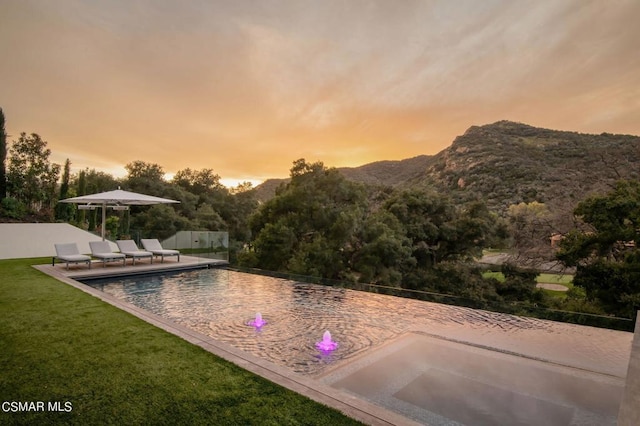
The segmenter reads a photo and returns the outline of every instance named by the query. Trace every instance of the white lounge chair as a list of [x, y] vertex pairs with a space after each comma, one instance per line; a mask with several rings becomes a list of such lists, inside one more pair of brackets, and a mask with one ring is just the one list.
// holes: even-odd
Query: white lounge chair
[[141, 242], [145, 250], [146, 250], [152, 253], [156, 256], [160, 256], [163, 264], [165, 256], [177, 256], [177, 261], [180, 262], [180, 253], [178, 250], [166, 249], [163, 248], [160, 243], [157, 239], [141, 239]]
[[93, 241], [89, 243], [92, 252], [92, 256], [103, 261], [103, 267], [106, 267], [106, 262], [112, 261], [116, 261], [123, 260], [123, 268], [126, 263], [126, 258], [125, 254], [113, 252], [110, 245], [108, 241]]
[[52, 258], [52, 266], [55, 266], [55, 260], [57, 259], [63, 262], [66, 262], [66, 269], [69, 270], [69, 263], [87, 263], [90, 270], [91, 266], [91, 260], [90, 256], [80, 254], [76, 243], [60, 243], [58, 244], [54, 244], [56, 252], [56, 256]]
[[128, 257], [132, 257], [133, 265], [135, 265], [136, 258], [137, 259], [147, 258], [146, 257], [150, 258], [151, 263], [153, 263], [153, 253], [139, 249], [136, 244], [133, 240], [117, 240], [116, 243], [121, 253]]

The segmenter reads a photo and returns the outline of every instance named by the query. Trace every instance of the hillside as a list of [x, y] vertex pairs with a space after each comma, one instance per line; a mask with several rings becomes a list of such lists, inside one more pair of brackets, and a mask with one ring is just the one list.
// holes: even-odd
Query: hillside
[[437, 154], [418, 180], [430, 182], [449, 192], [457, 198], [466, 199], [479, 197], [485, 200], [492, 209], [500, 211], [512, 204], [536, 201], [558, 206], [575, 204], [590, 194], [607, 192], [617, 179], [638, 179], [640, 168], [640, 137], [635, 136], [606, 134], [594, 135], [544, 129], [507, 121], [501, 121], [490, 125], [470, 127], [463, 135], [456, 138], [451, 146]]
[[[396, 186], [403, 185], [413, 180], [421, 178], [425, 170], [431, 162], [434, 156], [421, 155], [416, 157], [397, 161], [380, 161], [371, 163], [358, 167], [347, 167], [337, 168], [347, 179], [372, 185], [383, 185]], [[267, 180], [255, 188], [256, 196], [258, 200], [263, 201], [267, 200], [275, 195], [275, 191], [279, 185], [288, 182], [288, 178], [277, 179], [276, 178]]]
[[420, 178], [426, 169], [431, 163], [434, 157], [432, 156], [422, 155], [417, 157], [396, 161], [380, 161], [353, 168], [338, 168], [339, 171], [348, 179], [373, 185], [383, 185], [396, 186], [404, 184], [409, 181]]
[[[630, 179], [640, 179], [640, 136], [604, 134], [597, 135], [545, 129], [507, 121], [501, 121], [492, 124], [472, 127], [453, 141], [452, 145], [434, 156], [424, 155], [400, 161], [380, 161], [353, 168], [338, 168], [349, 179], [370, 184], [379, 184], [395, 186], [432, 185], [460, 200], [479, 198], [484, 199], [493, 210], [502, 211], [512, 204], [536, 201], [560, 208], [570, 209], [589, 194], [608, 191], [616, 180], [623, 178]], [[274, 196], [276, 187], [287, 179], [270, 179], [255, 189], [259, 199], [264, 200]]]

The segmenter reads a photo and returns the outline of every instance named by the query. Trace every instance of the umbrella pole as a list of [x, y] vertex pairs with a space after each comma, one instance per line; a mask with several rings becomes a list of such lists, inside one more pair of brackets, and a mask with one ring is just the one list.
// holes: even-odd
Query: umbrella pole
[[103, 203], [102, 206], [102, 221], [101, 228], [102, 236], [102, 240], [105, 241], [105, 230], [106, 212], [106, 204]]

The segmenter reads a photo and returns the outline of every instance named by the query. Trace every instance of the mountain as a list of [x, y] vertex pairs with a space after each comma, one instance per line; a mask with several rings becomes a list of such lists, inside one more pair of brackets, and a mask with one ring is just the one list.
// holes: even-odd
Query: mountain
[[[388, 160], [375, 162], [357, 167], [347, 167], [337, 168], [347, 179], [372, 185], [378, 185], [399, 186], [416, 179], [420, 179], [426, 169], [430, 164], [434, 156], [422, 155], [412, 158], [396, 161]], [[274, 196], [278, 186], [289, 181], [289, 178], [273, 178], [265, 181], [254, 189], [257, 200], [264, 201]]]
[[[460, 201], [481, 198], [494, 210], [502, 211], [512, 204], [536, 201], [560, 208], [570, 208], [590, 194], [608, 192], [617, 179], [640, 179], [640, 137], [605, 133], [598, 135], [545, 129], [508, 121], [500, 121], [489, 125], [470, 127], [465, 133], [454, 140], [451, 146], [433, 156], [424, 155], [399, 161], [380, 161], [353, 168], [337, 168], [349, 179], [370, 184], [397, 186], [431, 185]], [[271, 179], [255, 188], [258, 199], [264, 200], [273, 196], [278, 185], [288, 179]]]
[[353, 168], [349, 167], [338, 168], [339, 171], [348, 179], [374, 185], [380, 185], [397, 186], [421, 177], [425, 170], [431, 163], [434, 157], [426, 155], [422, 155], [412, 158], [396, 161], [380, 161]]
[[483, 198], [493, 210], [502, 210], [513, 204], [536, 201], [556, 205], [569, 204], [573, 206], [590, 194], [608, 192], [617, 179], [638, 179], [640, 170], [640, 136], [605, 134], [596, 135], [545, 129], [508, 121], [501, 121], [490, 125], [470, 127], [463, 135], [456, 138], [451, 146], [437, 154], [418, 180], [429, 182], [461, 199]]

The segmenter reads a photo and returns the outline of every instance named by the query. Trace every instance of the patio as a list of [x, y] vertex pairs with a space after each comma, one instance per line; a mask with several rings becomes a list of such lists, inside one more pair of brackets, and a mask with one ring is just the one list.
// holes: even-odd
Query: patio
[[127, 259], [127, 264], [123, 267], [120, 262], [107, 263], [104, 267], [102, 262], [98, 260], [93, 261], [90, 269], [83, 264], [70, 264], [68, 270], [64, 262], [57, 261], [55, 265], [39, 265], [38, 268], [47, 274], [76, 280], [81, 279], [120, 276], [125, 276], [191, 269], [198, 268], [205, 268], [228, 265], [228, 261], [224, 260], [199, 257], [195, 256], [181, 255], [179, 263], [175, 258], [167, 258], [162, 264], [159, 258], [155, 258], [152, 264], [147, 259], [141, 260], [137, 260], [134, 266], [131, 259]]

